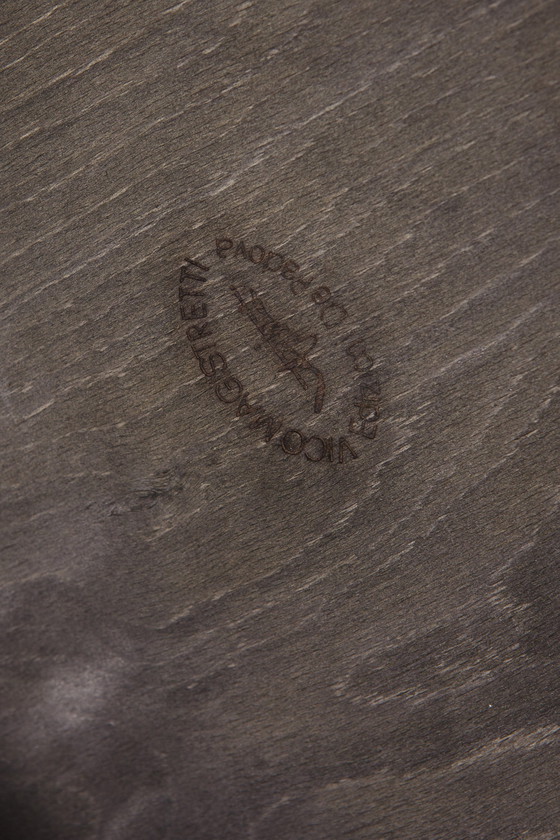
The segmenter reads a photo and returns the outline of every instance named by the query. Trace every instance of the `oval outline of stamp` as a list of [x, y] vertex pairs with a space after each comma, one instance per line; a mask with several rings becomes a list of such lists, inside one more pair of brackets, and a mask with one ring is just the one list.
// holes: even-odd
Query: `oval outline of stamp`
[[[181, 319], [187, 324], [186, 335], [202, 374], [212, 382], [215, 394], [220, 402], [235, 407], [236, 417], [246, 417], [250, 428], [263, 430], [263, 442], [277, 440], [286, 455], [302, 455], [307, 463], [329, 462], [343, 464], [360, 456], [345, 435], [307, 435], [298, 429], [284, 428], [284, 419], [276, 417], [250, 398], [240, 379], [231, 372], [226, 357], [217, 347], [214, 329], [209, 319], [208, 298], [204, 285], [209, 278], [210, 267], [197, 260], [186, 257], [180, 268], [179, 296]], [[324, 375], [302, 354], [294, 351], [294, 337], [307, 340], [273, 318], [253, 289], [249, 287], [250, 301], [244, 298], [238, 287], [230, 286], [238, 301], [239, 308], [253, 320], [262, 337], [280, 358], [286, 370], [290, 370], [306, 390], [304, 372], [311, 372], [318, 382], [314, 400], [314, 413], [321, 413], [325, 396]], [[326, 330], [338, 325], [349, 316], [343, 304], [334, 300], [329, 287], [324, 285], [315, 286], [316, 278], [301, 277], [299, 263], [263, 246], [254, 245], [248, 249], [240, 239], [234, 253], [264, 271], [278, 272], [289, 284], [289, 289], [295, 298], [304, 290], [310, 292], [312, 302], [320, 307], [319, 318]], [[353, 369], [361, 376], [359, 401], [352, 404], [358, 408], [358, 421], [350, 415], [347, 433], [360, 435], [368, 441], [376, 438], [379, 415], [379, 385], [377, 381], [368, 383], [364, 378], [373, 366], [373, 358], [368, 354], [365, 342], [352, 334], [343, 351], [354, 360]], [[222, 261], [236, 242], [228, 237], [215, 237], [215, 252]], [[338, 323], [325, 322], [324, 313], [326, 304], [346, 314]], [[289, 435], [299, 435], [301, 445], [295, 449], [288, 444]], [[320, 457], [317, 449], [307, 447], [313, 441], [320, 441]], [[253, 259], [257, 248], [260, 259]]]

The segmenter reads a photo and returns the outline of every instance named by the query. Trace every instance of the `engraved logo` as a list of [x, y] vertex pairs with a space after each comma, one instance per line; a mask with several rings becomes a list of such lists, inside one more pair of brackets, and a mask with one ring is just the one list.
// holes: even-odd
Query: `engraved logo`
[[317, 315], [319, 327], [328, 333], [336, 332], [337, 345], [342, 348], [347, 370], [352, 377], [352, 400], [346, 410], [343, 427], [319, 435], [285, 422], [280, 412], [260, 404], [261, 397], [245, 386], [240, 374], [231, 370], [225, 348], [219, 344], [207, 282], [213, 275], [213, 269], [199, 260], [186, 258], [180, 270], [179, 296], [181, 317], [186, 324], [186, 336], [203, 375], [212, 384], [216, 398], [227, 405], [268, 443], [277, 443], [285, 455], [302, 457], [306, 462], [342, 464], [358, 459], [362, 451], [361, 442], [370, 442], [376, 437], [379, 419], [379, 383], [373, 371], [374, 361], [362, 338], [357, 338], [354, 330], [345, 329], [348, 312], [341, 300], [315, 278], [304, 275], [295, 261], [260, 245], [246, 246], [245, 241], [219, 236], [215, 241], [214, 252], [218, 259], [214, 266], [217, 274], [240, 273], [244, 261], [249, 264], [241, 282], [236, 279], [221, 284], [231, 296], [235, 311], [240, 314], [258, 343], [254, 348], [274, 362], [277, 374], [288, 373], [307, 406], [306, 412], [310, 417], [321, 415], [326, 405], [328, 390], [326, 373], [315, 359], [319, 341], [318, 334], [312, 330], [294, 328], [276, 310], [276, 306], [258, 286], [256, 272], [278, 274], [289, 300], [303, 300]]

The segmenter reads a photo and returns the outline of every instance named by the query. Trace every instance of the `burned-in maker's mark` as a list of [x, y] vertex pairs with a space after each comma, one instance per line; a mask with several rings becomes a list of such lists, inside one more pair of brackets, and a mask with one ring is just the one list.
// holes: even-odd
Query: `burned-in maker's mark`
[[305, 336], [293, 330], [273, 317], [253, 288], [248, 288], [249, 299], [245, 299], [239, 289], [234, 286], [230, 286], [240, 304], [238, 309], [249, 317], [266, 342], [283, 364], [280, 370], [290, 371], [304, 391], [309, 388], [304, 374], [310, 374], [316, 381], [316, 387], [314, 399], [314, 413], [320, 413], [323, 407], [325, 395], [325, 380], [321, 371], [309, 361], [307, 354], [311, 352], [317, 342], [317, 335]]
[[[356, 459], [359, 454], [345, 435], [310, 435], [298, 429], [285, 427], [284, 419], [273, 415], [250, 397], [240, 380], [232, 374], [227, 358], [217, 350], [213, 325], [208, 320], [208, 297], [205, 285], [210, 267], [188, 257], [181, 267], [179, 295], [182, 320], [187, 322], [186, 334], [201, 371], [212, 384], [217, 399], [234, 409], [236, 416], [246, 418], [250, 429], [263, 429], [265, 442], [276, 442], [287, 455], [303, 457], [307, 461], [345, 464], [347, 458]], [[244, 288], [244, 294], [236, 287], [230, 286], [238, 301], [240, 310], [250, 318], [268, 346], [282, 362], [282, 370], [290, 371], [303, 389], [308, 390], [311, 376], [315, 387], [314, 410], [318, 415], [323, 407], [325, 396], [325, 379], [321, 370], [308, 359], [317, 342], [317, 335], [303, 335], [293, 330], [273, 316], [253, 288]], [[277, 273], [288, 282], [291, 294], [297, 296], [306, 290], [317, 309], [319, 320], [326, 330], [336, 329], [348, 318], [348, 311], [327, 286], [316, 286], [317, 280], [301, 274], [299, 265], [295, 261], [264, 247], [256, 245], [248, 249], [241, 240], [235, 248], [233, 239], [216, 239], [216, 253], [223, 259], [231, 253], [261, 267], [261, 271]], [[374, 362], [363, 340], [356, 338], [354, 331], [344, 331], [337, 339], [352, 362], [353, 377], [359, 392], [354, 391], [354, 402], [346, 421], [348, 434], [372, 441], [376, 436], [379, 416], [379, 384], [376, 376], [370, 374]]]

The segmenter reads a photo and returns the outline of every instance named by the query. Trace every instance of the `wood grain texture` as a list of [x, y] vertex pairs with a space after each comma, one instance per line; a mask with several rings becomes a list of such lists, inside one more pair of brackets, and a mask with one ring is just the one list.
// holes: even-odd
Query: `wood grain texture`
[[[11, 840], [342, 840], [554, 840], [560, 836], [558, 381], [559, 288], [558, 3], [535, 0], [265, 0], [250, 2], [7, 0], [2, 4], [2, 398], [2, 800], [0, 835]], [[179, 267], [187, 257], [212, 264], [207, 290], [212, 324], [233, 371], [270, 410], [321, 435], [344, 426], [357, 384], [340, 351], [345, 329], [368, 343], [381, 392], [378, 434], [350, 464], [312, 463], [284, 452], [219, 401], [193, 357], [178, 310]], [[319, 336], [312, 358], [327, 374], [325, 410], [315, 418], [310, 400], [267, 354], [231, 296], [230, 282], [258, 282], [250, 264], [217, 257], [212, 247], [217, 236], [258, 243], [289, 256], [343, 300], [350, 317], [340, 328], [322, 329], [309, 296], [290, 297], [280, 275], [257, 275], [267, 306], [293, 330]]]

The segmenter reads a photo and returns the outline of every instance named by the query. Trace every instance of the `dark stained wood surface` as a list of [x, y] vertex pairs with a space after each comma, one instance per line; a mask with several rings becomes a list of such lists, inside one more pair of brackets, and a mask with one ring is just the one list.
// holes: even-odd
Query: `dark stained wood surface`
[[[2, 4], [2, 179], [1, 406], [2, 796], [0, 836], [12, 840], [551, 840], [560, 837], [558, 410], [559, 308], [558, 3], [533, 0], [263, 0], [256, 2], [8, 0]], [[206, 322], [232, 376], [282, 427], [272, 437], [215, 395], [218, 378], [204, 375], [192, 351], [187, 329]], [[186, 278], [184, 288], [204, 291], [205, 319], [180, 320], [180, 267], [187, 258], [202, 263], [205, 283]], [[240, 240], [297, 262], [299, 273], [267, 271], [234, 253]], [[367, 440], [347, 428], [364, 382], [370, 389], [364, 416], [380, 411], [375, 439]], [[323, 285], [348, 315], [326, 328], [312, 294]], [[252, 287], [274, 326], [258, 330], [230, 287], [247, 300]], [[294, 341], [311, 367], [278, 370]], [[324, 409], [314, 408], [311, 366], [325, 377]], [[357, 341], [373, 367], [362, 375], [345, 349]], [[290, 427], [314, 438], [298, 456], [285, 451], [298, 446]], [[236, 242], [219, 257], [215, 237]]]

